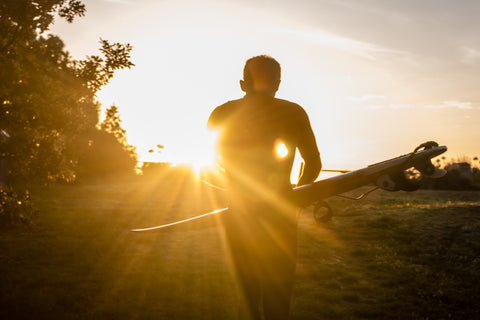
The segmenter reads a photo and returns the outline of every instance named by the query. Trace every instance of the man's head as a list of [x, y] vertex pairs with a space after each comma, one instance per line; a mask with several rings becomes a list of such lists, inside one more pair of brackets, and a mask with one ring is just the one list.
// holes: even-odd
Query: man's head
[[259, 92], [274, 96], [280, 84], [281, 74], [281, 68], [279, 63], [272, 57], [265, 55], [261, 55], [250, 58], [246, 62], [243, 73], [243, 80], [240, 80], [240, 85], [242, 90], [247, 93]]

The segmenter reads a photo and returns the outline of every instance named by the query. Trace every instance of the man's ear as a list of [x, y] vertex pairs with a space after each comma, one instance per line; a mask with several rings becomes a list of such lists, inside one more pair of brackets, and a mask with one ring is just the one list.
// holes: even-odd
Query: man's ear
[[274, 85], [274, 92], [277, 92], [279, 88], [281, 82], [280, 78]]
[[241, 89], [243, 92], [247, 92], [247, 85], [244, 80], [241, 80], [239, 81]]

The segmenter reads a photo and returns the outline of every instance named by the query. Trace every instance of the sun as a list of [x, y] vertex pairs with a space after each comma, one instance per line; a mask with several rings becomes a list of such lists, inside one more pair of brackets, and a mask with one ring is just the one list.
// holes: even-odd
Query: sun
[[177, 146], [176, 155], [172, 161], [176, 164], [184, 164], [192, 167], [197, 175], [204, 169], [207, 168], [214, 167], [218, 157], [216, 149], [217, 133], [208, 130], [199, 132], [187, 142]]

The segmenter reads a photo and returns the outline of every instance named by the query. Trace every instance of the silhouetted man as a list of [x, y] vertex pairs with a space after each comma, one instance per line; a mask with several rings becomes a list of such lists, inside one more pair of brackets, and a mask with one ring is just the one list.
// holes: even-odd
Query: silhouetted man
[[241, 89], [247, 94], [241, 99], [230, 101], [216, 108], [210, 116], [208, 123], [210, 128], [219, 129], [218, 149], [227, 177], [231, 212], [224, 217], [226, 237], [231, 261], [234, 268], [240, 295], [240, 319], [260, 319], [263, 312], [265, 318], [278, 320], [288, 318], [295, 269], [297, 232], [297, 209], [290, 201], [292, 191], [290, 176], [295, 154], [297, 147], [305, 163], [303, 172], [298, 184], [312, 183], [319, 174], [321, 167], [320, 156], [307, 114], [299, 105], [275, 98], [280, 82], [281, 71], [279, 63], [271, 57], [263, 55], [250, 58], [245, 64], [243, 78], [240, 82]]

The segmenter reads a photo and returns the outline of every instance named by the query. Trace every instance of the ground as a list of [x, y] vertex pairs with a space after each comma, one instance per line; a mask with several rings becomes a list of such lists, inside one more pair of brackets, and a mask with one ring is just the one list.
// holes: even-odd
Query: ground
[[[185, 182], [163, 179], [151, 180], [96, 182], [35, 188], [31, 189], [33, 201], [39, 212], [31, 227], [2, 228], [0, 235], [0, 319], [233, 319], [235, 314], [236, 297], [223, 247], [221, 228], [213, 226], [146, 234], [131, 233], [130, 228], [151, 226], [202, 213], [225, 203], [222, 198], [213, 206], [204, 200], [215, 194], [206, 186], [197, 189], [192, 181]], [[321, 225], [316, 224], [309, 209], [303, 210], [299, 220], [299, 253], [292, 311], [292, 319], [480, 319], [480, 191], [420, 191], [411, 193], [375, 191], [363, 201], [352, 201], [335, 197], [328, 200], [335, 213], [332, 221]]]

